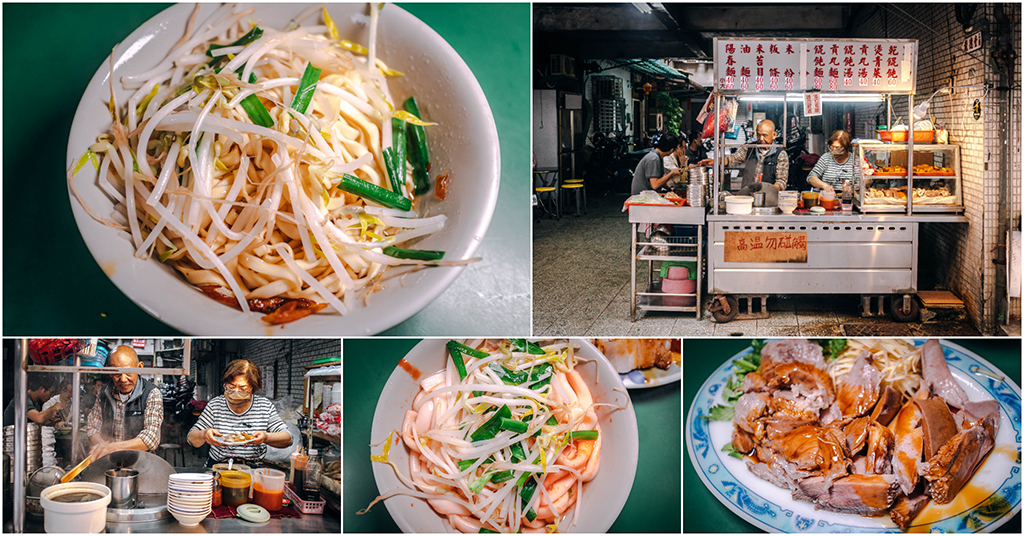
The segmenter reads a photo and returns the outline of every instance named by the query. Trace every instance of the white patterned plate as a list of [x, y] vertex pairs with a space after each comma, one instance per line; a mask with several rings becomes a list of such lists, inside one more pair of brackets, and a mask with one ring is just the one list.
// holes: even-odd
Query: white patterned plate
[[[732, 372], [732, 361], [750, 352], [749, 348], [725, 361], [706, 381], [696, 396], [687, 416], [686, 439], [688, 453], [698, 475], [719, 501], [743, 519], [764, 530], [775, 532], [901, 532], [888, 517], [869, 517], [815, 510], [812, 503], [793, 500], [789, 493], [751, 474], [743, 461], [726, 455], [720, 449], [732, 439], [732, 423], [728, 421], [712, 421], [702, 418], [715, 405], [722, 403], [721, 391]], [[946, 505], [929, 504], [914, 521], [910, 532], [991, 532], [1013, 517], [1021, 509], [1021, 394], [1019, 386], [990, 363], [956, 344], [940, 340], [951, 372], [971, 400], [996, 399], [1000, 404], [1001, 418], [995, 446], [980, 468], [952, 502]], [[915, 345], [922, 345], [925, 340], [915, 340]]]

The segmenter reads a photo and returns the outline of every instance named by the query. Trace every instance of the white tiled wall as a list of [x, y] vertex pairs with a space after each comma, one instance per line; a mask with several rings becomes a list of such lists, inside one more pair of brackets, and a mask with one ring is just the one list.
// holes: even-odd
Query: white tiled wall
[[[934, 270], [940, 285], [951, 290], [962, 298], [975, 324], [984, 332], [992, 332], [996, 327], [994, 247], [1004, 242], [998, 234], [999, 174], [1000, 151], [999, 136], [1002, 129], [1010, 131], [1012, 212], [1015, 223], [1020, 221], [1021, 170], [1020, 159], [1020, 89], [1011, 92], [1011, 124], [1005, 125], [998, 113], [1000, 93], [976, 88], [957, 90], [951, 95], [935, 96], [928, 111], [950, 130], [950, 142], [961, 146], [964, 203], [969, 224], [930, 224], [922, 227], [920, 264]], [[919, 40], [919, 52], [917, 86], [918, 103], [926, 99], [952, 75], [955, 85], [979, 85], [997, 82], [995, 70], [984, 59], [991, 55], [994, 40], [986, 30], [984, 47], [970, 55], [963, 52], [961, 46], [966, 35], [955, 17], [953, 4], [903, 4], [886, 5], [856, 27], [854, 36], [869, 38], [910, 38]], [[1018, 60], [1013, 85], [1020, 86], [1021, 4], [1003, 4], [1014, 24], [1011, 40], [1016, 49]], [[984, 4], [975, 17], [975, 27], [995, 28], [993, 4]], [[874, 104], [856, 109], [858, 123], [873, 119], [877, 109]], [[897, 97], [892, 100], [896, 114], [908, 118], [907, 99]], [[976, 121], [970, 108], [976, 98], [983, 102], [982, 117]], [[1010, 314], [1020, 316], [1020, 300], [1012, 300]]]

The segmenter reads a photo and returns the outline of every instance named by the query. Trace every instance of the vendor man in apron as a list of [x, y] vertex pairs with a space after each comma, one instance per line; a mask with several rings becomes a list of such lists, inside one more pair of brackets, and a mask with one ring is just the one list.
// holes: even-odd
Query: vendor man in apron
[[[154, 384], [136, 374], [117, 374], [112, 376], [112, 384], [105, 386], [99, 394], [88, 418], [87, 434], [92, 445], [90, 453], [93, 462], [112, 452], [123, 450], [153, 451], [158, 447], [163, 416], [162, 394]], [[126, 346], [120, 346], [111, 353], [108, 359], [108, 366], [124, 368], [139, 368], [144, 366], [133, 349]]]
[[[726, 158], [724, 167], [736, 167], [743, 164], [741, 188], [740, 195], [747, 195], [751, 193], [766, 190], [766, 199], [770, 205], [773, 198], [777, 200], [778, 191], [785, 190], [789, 173], [789, 162], [787, 152], [778, 146], [771, 148], [751, 148], [741, 149]], [[768, 120], [762, 120], [757, 127], [757, 143], [761, 145], [768, 145], [772, 143], [776, 134], [774, 122]], [[775, 188], [764, 188], [764, 185], [773, 185]]]

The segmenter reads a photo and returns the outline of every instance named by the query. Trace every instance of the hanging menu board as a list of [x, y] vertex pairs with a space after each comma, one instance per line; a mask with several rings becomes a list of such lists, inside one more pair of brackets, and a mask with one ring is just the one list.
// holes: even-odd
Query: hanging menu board
[[903, 93], [914, 91], [917, 59], [917, 40], [893, 40], [749, 39], [714, 38], [714, 51], [715, 90], [751, 93], [766, 92], [798, 92], [815, 90], [841, 92]]

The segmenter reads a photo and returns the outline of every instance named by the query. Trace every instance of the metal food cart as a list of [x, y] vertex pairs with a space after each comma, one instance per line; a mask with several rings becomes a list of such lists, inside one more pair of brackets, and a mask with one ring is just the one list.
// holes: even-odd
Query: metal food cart
[[[635, 321], [639, 310], [691, 312], [700, 320], [702, 314], [701, 297], [703, 262], [703, 236], [706, 208], [702, 206], [628, 204], [628, 211], [632, 230], [631, 239], [631, 321]], [[654, 277], [654, 263], [683, 262], [694, 263], [696, 268], [690, 279], [696, 279], [695, 291], [691, 293], [665, 293], [661, 287], [663, 280]], [[666, 224], [694, 228], [694, 236], [668, 236], [664, 242], [656, 242], [646, 236], [645, 230], [651, 225]], [[647, 263], [648, 285], [644, 290], [638, 291], [637, 266], [638, 261]]]
[[[731, 215], [719, 210], [720, 179], [713, 181], [712, 212], [709, 216], [708, 294], [713, 296], [710, 310], [717, 321], [727, 322], [739, 315], [739, 298], [760, 299], [763, 313], [768, 294], [859, 294], [866, 313], [875, 299], [880, 307], [885, 296], [893, 296], [891, 311], [895, 319], [909, 321], [917, 317], [918, 307], [912, 296], [917, 293], [919, 226], [921, 222], [967, 222], [964, 216], [936, 211], [915, 213], [913, 196], [882, 214], [832, 212], [816, 216], [800, 209], [791, 215]], [[715, 80], [713, 120], [717, 122], [725, 97], [767, 93], [776, 94], [783, 105], [782, 140], [788, 139], [787, 93], [804, 91], [828, 93], [867, 93], [908, 96], [908, 112], [913, 109], [917, 58], [917, 40], [715, 39], [714, 63]], [[785, 151], [784, 145], [726, 144], [720, 128], [715, 128], [714, 177], [726, 178], [722, 150], [729, 147], [750, 148], [777, 147]], [[913, 192], [914, 133], [912, 120], [906, 144], [896, 146], [906, 153], [906, 192]], [[854, 161], [855, 176], [861, 178], [859, 161]], [[860, 152], [850, 154], [850, 158], [860, 158]]]

